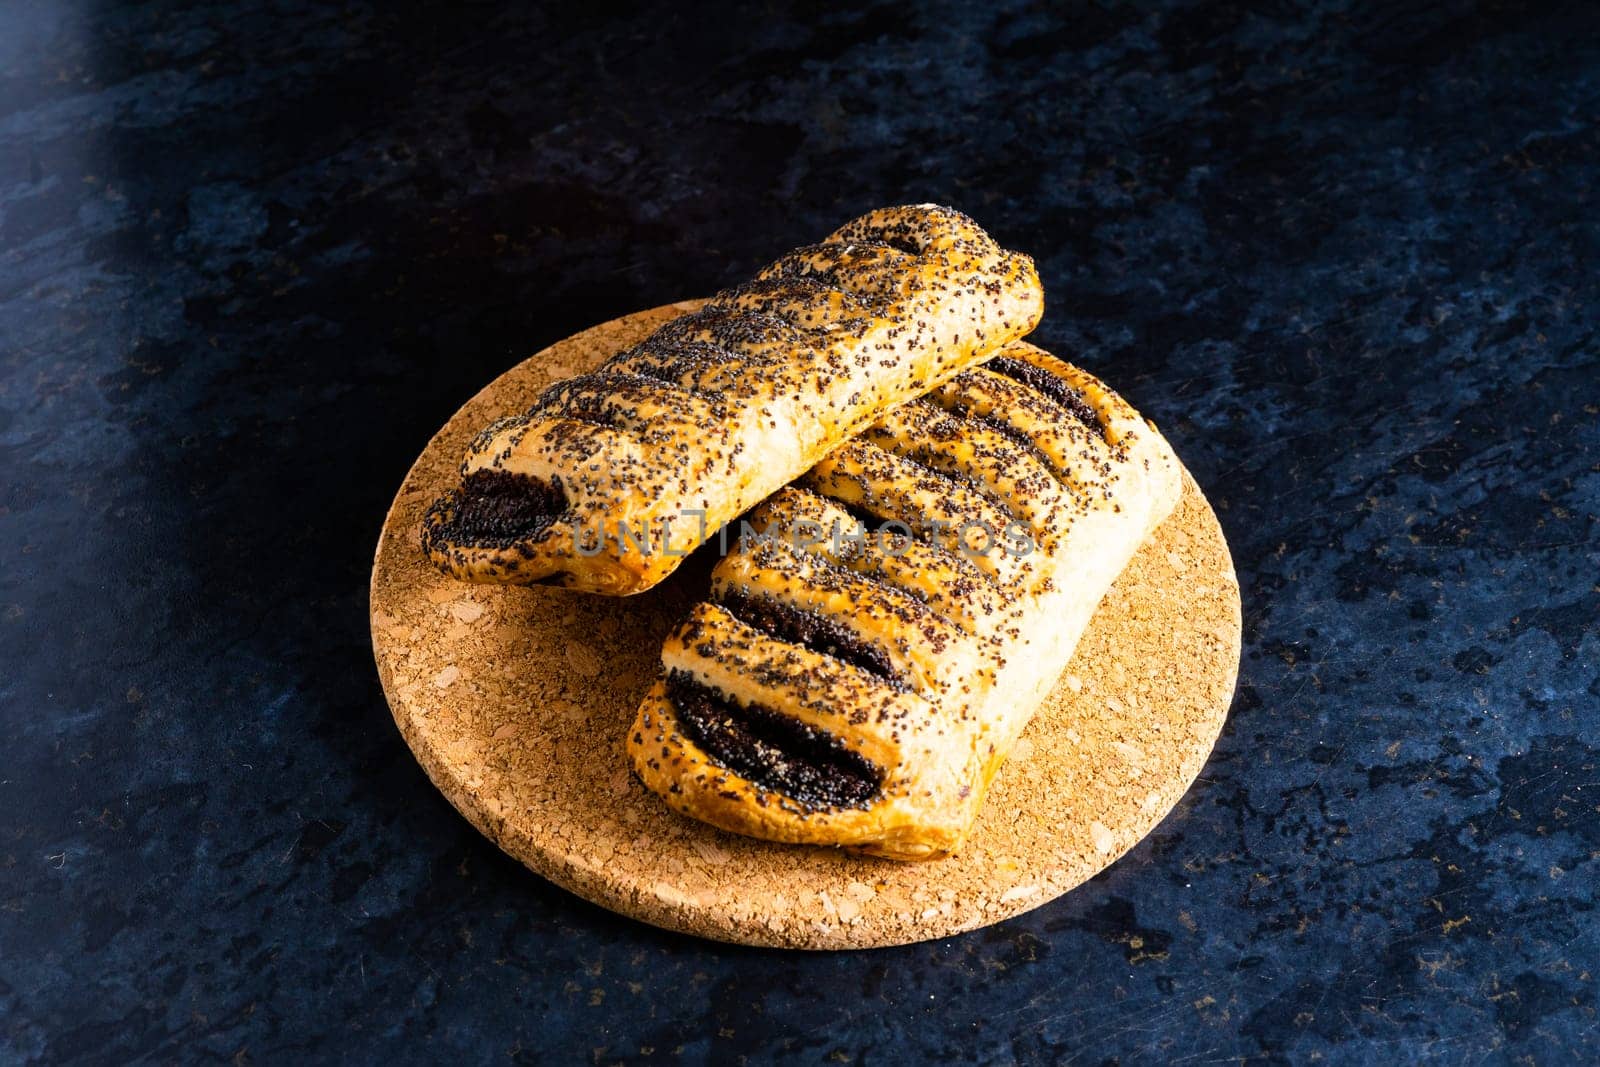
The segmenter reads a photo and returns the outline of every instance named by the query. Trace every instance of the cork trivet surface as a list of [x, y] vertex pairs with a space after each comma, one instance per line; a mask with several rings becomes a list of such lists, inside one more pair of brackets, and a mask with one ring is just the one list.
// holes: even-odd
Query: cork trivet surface
[[1103, 869], [1155, 827], [1197, 777], [1223, 724], [1234, 688], [1240, 648], [1240, 601], [1230, 555], [1212, 510], [1187, 474], [1180, 506], [1140, 551], [1103, 602], [1061, 679], [1003, 766], [965, 850], [952, 859], [916, 865], [741, 838], [671, 812], [629, 774], [622, 745], [638, 701], [656, 674], [661, 640], [690, 604], [704, 597], [711, 560], [698, 553], [658, 588], [626, 599], [590, 596], [552, 588], [472, 585], [444, 577], [421, 554], [418, 530], [426, 506], [452, 482], [469, 437], [495, 417], [527, 409], [542, 386], [589, 369], [697, 302], [632, 314], [562, 341], [507, 372], [466, 404], [431, 441], [406, 478], [383, 526], [371, 583], [371, 628], [380, 678], [400, 731], [437, 787], [484, 834], [540, 875], [603, 907], [670, 929], [741, 943], [815, 949], [884, 946], [940, 937], [999, 921], [1042, 905]]

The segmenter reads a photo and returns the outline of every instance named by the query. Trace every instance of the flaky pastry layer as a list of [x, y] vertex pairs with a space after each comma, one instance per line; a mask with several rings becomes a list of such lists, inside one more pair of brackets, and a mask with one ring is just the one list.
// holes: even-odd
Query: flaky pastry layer
[[477, 436], [462, 463], [460, 484], [431, 507], [423, 524], [423, 547], [437, 565], [458, 578], [484, 582], [557, 584], [601, 594], [631, 594], [655, 585], [709, 534], [796, 477], [892, 407], [933, 388], [1034, 327], [1042, 311], [1042, 291], [1031, 259], [1002, 249], [966, 215], [934, 204], [880, 209], [850, 222], [822, 242], [790, 253], [764, 269], [750, 282], [716, 295], [704, 308], [668, 323], [594, 372], [552, 385], [527, 413], [498, 420]]
[[835, 845], [895, 859], [934, 859], [959, 850], [1001, 763], [1067, 664], [1094, 610], [1140, 544], [1175, 507], [1181, 492], [1181, 467], [1157, 430], [1094, 376], [1018, 341], [984, 366], [959, 373], [919, 399], [896, 408], [755, 510], [738, 548], [716, 565], [711, 593], [664, 642], [661, 677], [641, 703], [627, 746], [636, 774], [676, 810], [731, 831], [782, 842]]

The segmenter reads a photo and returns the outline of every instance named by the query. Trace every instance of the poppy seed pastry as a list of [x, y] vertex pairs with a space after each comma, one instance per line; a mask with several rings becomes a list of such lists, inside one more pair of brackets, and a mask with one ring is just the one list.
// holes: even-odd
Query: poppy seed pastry
[[1169, 515], [1181, 495], [1181, 467], [1162, 435], [1098, 380], [1026, 343], [1016, 341], [987, 364], [955, 375], [924, 397], [896, 408], [751, 513], [739, 543], [713, 570], [711, 598], [695, 606], [664, 644], [661, 675], [640, 706], [626, 745], [635, 773], [674, 809], [724, 829], [781, 842], [835, 845], [898, 860], [936, 859], [957, 851], [979, 812], [988, 784], [1066, 665], [1099, 602], [1142, 542]]
[[462, 464], [460, 484], [433, 504], [423, 522], [422, 547], [438, 567], [463, 580], [520, 584], [549, 583], [612, 596], [635, 593], [655, 585], [709, 534], [799, 475], [892, 407], [939, 385], [1034, 328], [1042, 312], [1042, 289], [1030, 258], [1002, 249], [968, 217], [947, 207], [921, 205], [879, 209], [850, 222], [819, 244], [791, 251], [745, 284], [720, 293], [701, 309], [672, 321], [593, 371], [548, 387], [527, 413], [499, 419], [476, 436]]

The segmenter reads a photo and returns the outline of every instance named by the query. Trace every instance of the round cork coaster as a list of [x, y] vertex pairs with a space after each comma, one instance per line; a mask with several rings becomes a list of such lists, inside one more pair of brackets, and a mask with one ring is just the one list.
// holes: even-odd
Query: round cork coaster
[[1240, 600], [1230, 556], [1215, 516], [1188, 474], [1180, 506], [1139, 552], [1102, 603], [1067, 670], [1003, 766], [965, 850], [950, 860], [911, 864], [741, 838], [671, 812], [630, 775], [622, 746], [638, 702], [657, 672], [660, 641], [690, 605], [704, 596], [711, 560], [697, 553], [656, 589], [626, 599], [589, 596], [553, 588], [470, 585], [442, 576], [421, 554], [418, 526], [426, 506], [453, 481], [468, 439], [496, 416], [526, 409], [547, 383], [588, 370], [698, 301], [632, 314], [562, 341], [507, 372], [474, 397], [432, 439], [399, 490], [382, 530], [371, 583], [371, 628], [380, 678], [400, 731], [437, 787], [483, 833], [538, 874], [601, 906], [663, 927], [736, 943], [815, 949], [885, 946], [941, 937], [999, 921], [1043, 904], [1102, 870], [1157, 825], [1198, 775], [1223, 724], [1234, 688], [1240, 648]]

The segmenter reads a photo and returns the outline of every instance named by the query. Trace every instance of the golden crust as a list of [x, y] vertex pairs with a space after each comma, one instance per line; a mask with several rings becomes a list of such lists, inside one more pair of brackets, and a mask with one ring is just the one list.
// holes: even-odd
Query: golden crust
[[[636, 774], [676, 810], [732, 831], [782, 842], [836, 845], [894, 859], [934, 859], [958, 850], [1002, 761], [1065, 665], [1097, 604], [1143, 540], [1175, 506], [1181, 491], [1180, 468], [1166, 441], [1124, 401], [1087, 373], [1020, 341], [983, 367], [965, 371], [920, 400], [897, 408], [753, 512], [747, 524], [770, 539], [744, 542], [714, 570], [712, 601], [697, 606], [665, 643], [662, 678], [644, 700], [627, 745]], [[1026, 535], [1032, 552], [1003, 562], [999, 551], [967, 556], [973, 542], [931, 531], [919, 520], [999, 522]], [[873, 540], [831, 536], [834, 526], [856, 534], [858, 519], [893, 519], [915, 529], [916, 536]]]
[[435, 504], [424, 523], [423, 548], [440, 568], [465, 580], [522, 584], [546, 582], [609, 595], [636, 593], [659, 582], [707, 535], [797, 476], [888, 408], [938, 385], [1034, 327], [1042, 311], [1042, 293], [1031, 259], [1002, 249], [967, 216], [933, 204], [882, 209], [852, 221], [821, 243], [783, 256], [746, 284], [719, 294], [701, 310], [675, 320], [593, 372], [554, 385], [526, 414], [498, 420], [476, 437], [462, 464], [462, 486]]

